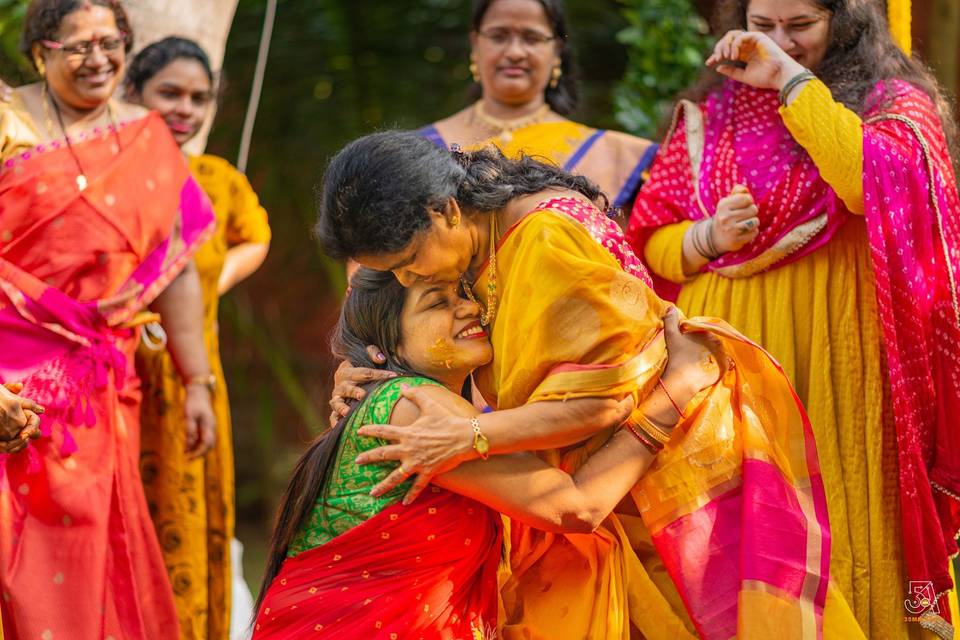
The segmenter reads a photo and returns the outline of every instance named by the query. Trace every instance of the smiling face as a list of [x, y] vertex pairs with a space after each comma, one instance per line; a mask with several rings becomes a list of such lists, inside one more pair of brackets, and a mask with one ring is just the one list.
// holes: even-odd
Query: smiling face
[[455, 283], [469, 269], [474, 253], [474, 241], [468, 221], [461, 217], [460, 211], [452, 199], [445, 212], [430, 211], [431, 225], [414, 235], [407, 247], [396, 252], [373, 255], [360, 255], [355, 258], [361, 265], [380, 271], [392, 271], [400, 283], [407, 287], [419, 282], [442, 282]]
[[455, 391], [471, 371], [491, 361], [493, 353], [487, 334], [481, 326], [479, 320], [480, 310], [478, 305], [460, 296], [458, 286], [453, 283], [431, 283], [419, 282], [408, 288], [400, 322], [401, 336], [397, 354], [414, 370], [443, 383]]
[[830, 12], [823, 9], [813, 0], [751, 0], [747, 9], [747, 30], [766, 33], [788, 54], [808, 69], [815, 69], [825, 56], [829, 43]]
[[543, 5], [536, 0], [495, 0], [488, 8], [478, 31], [471, 34], [472, 60], [477, 66], [484, 95], [506, 105], [519, 106], [541, 98], [550, 80], [553, 68], [560, 64], [560, 46]]
[[[34, 55], [42, 57], [46, 67], [45, 78], [51, 90], [63, 102], [76, 109], [85, 110], [93, 109], [107, 101], [113, 94], [124, 73], [125, 63], [124, 45], [114, 46], [118, 38], [122, 40], [113, 12], [109, 8], [97, 5], [86, 5], [64, 16], [54, 39], [62, 48], [49, 48], [39, 43], [33, 46]], [[97, 43], [86, 55], [74, 53], [70, 50], [78, 44], [92, 41]]]
[[144, 83], [142, 94], [134, 97], [141, 104], [149, 109], [158, 111], [168, 125], [175, 140], [181, 146], [195, 136], [204, 122], [212, 101], [212, 87], [209, 75], [203, 65], [196, 60], [187, 58], [176, 58]]

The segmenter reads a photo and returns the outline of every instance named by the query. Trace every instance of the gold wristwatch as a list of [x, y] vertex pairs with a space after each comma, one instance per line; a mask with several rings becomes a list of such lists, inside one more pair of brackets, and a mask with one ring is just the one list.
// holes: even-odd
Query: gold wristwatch
[[473, 442], [473, 447], [482, 459], [486, 460], [489, 456], [490, 446], [487, 438], [480, 429], [478, 417], [472, 417], [470, 421], [474, 433]]

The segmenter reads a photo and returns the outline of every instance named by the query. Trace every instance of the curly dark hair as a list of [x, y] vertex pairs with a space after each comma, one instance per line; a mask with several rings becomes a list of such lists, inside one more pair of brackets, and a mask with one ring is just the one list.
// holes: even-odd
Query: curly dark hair
[[214, 85], [214, 76], [208, 56], [204, 50], [194, 41], [183, 38], [171, 36], [151, 44], [140, 51], [128, 65], [126, 83], [138, 93], [142, 93], [144, 85], [152, 78], [175, 60], [184, 59], [196, 61], [202, 66], [211, 84]]
[[[883, 108], [886, 104], [871, 104], [868, 100], [873, 89], [882, 81], [896, 79], [908, 82], [927, 94], [935, 104], [955, 166], [957, 161], [957, 128], [950, 104], [930, 69], [916, 57], [907, 56], [893, 41], [882, 2], [870, 0], [811, 0], [821, 9], [830, 12], [829, 43], [825, 56], [814, 72], [830, 89], [835, 99], [862, 116], [874, 108]], [[746, 29], [750, 0], [723, 0], [716, 8], [711, 23], [714, 34], [721, 35], [732, 29]], [[705, 70], [694, 87], [680, 97], [700, 102], [724, 84], [725, 77], [712, 70]], [[882, 100], [890, 100], [893, 96], [888, 93]]]
[[[567, 42], [569, 35], [568, 23], [564, 6], [562, 0], [536, 0], [542, 5], [555, 36], [560, 44], [560, 65], [562, 74], [556, 88], [548, 86], [545, 91], [545, 100], [552, 110], [559, 115], [568, 116], [575, 111], [579, 103], [579, 86], [576, 60], [572, 49]], [[476, 34], [481, 29], [485, 15], [495, 0], [474, 0], [471, 18], [471, 31]], [[474, 101], [482, 96], [482, 86], [475, 82], [470, 90], [470, 96]]]
[[43, 40], [54, 40], [64, 17], [83, 7], [94, 5], [108, 8], [113, 12], [118, 28], [124, 35], [126, 54], [133, 48], [133, 31], [129, 20], [120, 0], [31, 0], [25, 14], [19, 47], [21, 52], [36, 66], [31, 52], [34, 44]]
[[474, 211], [492, 211], [502, 208], [515, 198], [553, 188], [575, 190], [606, 209], [607, 199], [597, 186], [584, 177], [571, 175], [559, 168], [527, 156], [511, 161], [493, 146], [470, 152], [450, 151], [440, 148], [416, 132], [386, 131], [368, 135], [348, 144], [329, 163], [322, 185], [317, 191], [318, 221], [314, 231], [326, 253], [332, 257], [341, 258], [392, 253], [406, 248], [416, 235], [431, 225], [429, 210], [442, 210], [450, 198], [455, 198], [461, 207]]

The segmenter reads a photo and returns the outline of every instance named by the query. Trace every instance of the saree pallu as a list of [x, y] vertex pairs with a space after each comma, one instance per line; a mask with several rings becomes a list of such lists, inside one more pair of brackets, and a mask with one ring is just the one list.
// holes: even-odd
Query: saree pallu
[[148, 639], [177, 636], [177, 621], [170, 589], [141, 487], [137, 466], [139, 450], [139, 391], [132, 360], [139, 337], [130, 320], [177, 276], [209, 231], [213, 218], [209, 203], [189, 174], [186, 164], [162, 120], [155, 114], [72, 141], [90, 183], [85, 191], [76, 190], [76, 162], [62, 140], [39, 146], [6, 160], [0, 172], [0, 320], [0, 381], [23, 381], [25, 393], [48, 409], [41, 420], [42, 438], [18, 456], [0, 455], [0, 580], [4, 629], [11, 638], [101, 638]]
[[[700, 638], [853, 638], [864, 637], [847, 605], [830, 583], [830, 535], [825, 498], [810, 424], [788, 381], [770, 356], [720, 320], [706, 318], [682, 321], [683, 331], [706, 331], [719, 339], [735, 365], [719, 382], [693, 399], [669, 444], [631, 494]], [[578, 199], [562, 198], [545, 202], [504, 234], [497, 255], [500, 300], [491, 335], [495, 360], [479, 372], [478, 387], [502, 409], [530, 402], [586, 397], [646, 397], [656, 384], [667, 359], [661, 316], [669, 306], [652, 292], [647, 275], [617, 226], [596, 208]], [[680, 637], [674, 628], [662, 629], [671, 620], [652, 616], [634, 594], [644, 587], [628, 572], [621, 596], [593, 593], [566, 598], [581, 617], [607, 616], [611, 622], [630, 621], [597, 637], [629, 638], [631, 626], [648, 637]], [[514, 544], [511, 581], [541, 580], [552, 571], [561, 579], [564, 566], [546, 567], [552, 551], [541, 549], [546, 539], [531, 531], [542, 543], [518, 550]], [[566, 634], [570, 616], [555, 614], [553, 623], [538, 620], [539, 628], [521, 629], [528, 621], [519, 620], [516, 637], [551, 638], [582, 636]], [[610, 435], [600, 433], [580, 449], [547, 453], [547, 458], [570, 468]], [[535, 610], [546, 596], [530, 589], [522, 607]], [[484, 277], [474, 285], [479, 296], [487, 289]], [[537, 264], [536, 277], [531, 277], [530, 264]]]
[[254, 640], [270, 640], [310, 638], [351, 638], [377, 640], [492, 640], [496, 637], [497, 597], [496, 571], [501, 557], [501, 532], [499, 516], [487, 507], [462, 496], [434, 487], [409, 506], [395, 504], [326, 543], [287, 559], [268, 589], [254, 625]]
[[[928, 584], [939, 614], [947, 612], [943, 593], [952, 587], [946, 560], [958, 550], [954, 540], [960, 524], [960, 432], [948, 425], [960, 404], [960, 306], [957, 302], [957, 279], [960, 268], [960, 226], [954, 174], [936, 109], [924, 92], [900, 80], [879, 84], [869, 98], [863, 129], [863, 202], [876, 288], [878, 320], [882, 330], [885, 374], [889, 384], [896, 437], [902, 543], [908, 583]], [[756, 241], [707, 265], [705, 270], [730, 278], [743, 278], [785, 265], [826, 245], [851, 215], [820, 175], [807, 152], [794, 141], [776, 111], [775, 95], [730, 83], [702, 105], [684, 105], [652, 171], [652, 178], [637, 199], [628, 234], [638, 253], [658, 226], [708, 217], [734, 184], [747, 184], [758, 203], [762, 231]], [[657, 289], [669, 295], [676, 287]]]
[[[513, 158], [526, 155], [561, 166], [566, 172], [584, 175], [597, 184], [610, 199], [611, 207], [616, 210], [629, 209], [640, 187], [648, 176], [647, 172], [655, 157], [658, 145], [649, 141], [625, 133], [593, 128], [567, 120], [531, 124], [510, 133], [508, 138], [494, 137], [477, 146], [493, 143], [507, 156]], [[421, 130], [421, 134], [442, 148], [449, 146], [435, 126], [429, 126]]]

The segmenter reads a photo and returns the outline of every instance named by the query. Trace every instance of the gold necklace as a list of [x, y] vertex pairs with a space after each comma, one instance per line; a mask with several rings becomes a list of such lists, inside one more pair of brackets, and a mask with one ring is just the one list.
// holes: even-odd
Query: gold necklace
[[508, 144], [513, 139], [513, 132], [527, 126], [539, 123], [551, 112], [548, 104], [544, 104], [529, 115], [517, 119], [509, 120], [495, 118], [487, 114], [483, 109], [482, 100], [477, 100], [474, 106], [474, 114], [481, 123], [494, 132], [499, 137], [502, 144]]
[[480, 322], [482, 326], [489, 326], [495, 318], [498, 302], [496, 254], [496, 244], [498, 240], [497, 223], [497, 217], [495, 212], [491, 212], [491, 219], [489, 245], [489, 254], [487, 272], [487, 304], [485, 308], [476, 298], [473, 292], [471, 283], [467, 282], [464, 276], [460, 275], [460, 282], [468, 299], [481, 307]]
[[[42, 86], [42, 100], [44, 109], [45, 123], [49, 134], [54, 135], [49, 109], [49, 103], [53, 104], [59, 126], [65, 140], [68, 149], [76, 165], [78, 172], [75, 181], [80, 192], [84, 192], [89, 183], [79, 158], [74, 149], [64, 123], [59, 105], [47, 92], [45, 81]], [[119, 135], [119, 127], [112, 106], [112, 102], [108, 99], [106, 107], [117, 142], [118, 150], [122, 144]]]

